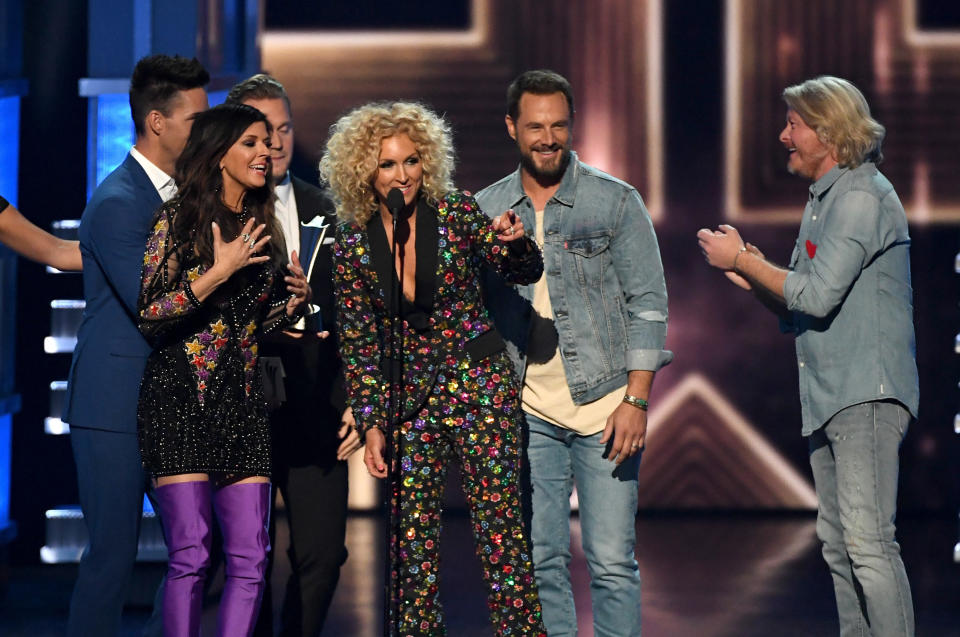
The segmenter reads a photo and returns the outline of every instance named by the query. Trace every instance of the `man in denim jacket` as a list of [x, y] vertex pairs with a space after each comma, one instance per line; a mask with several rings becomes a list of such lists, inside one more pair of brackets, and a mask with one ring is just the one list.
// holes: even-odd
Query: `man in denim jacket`
[[508, 287], [488, 276], [487, 303], [523, 381], [522, 403], [529, 427], [528, 455], [532, 488], [532, 525], [533, 557], [547, 634], [558, 637], [577, 634], [577, 624], [569, 571], [569, 500], [574, 482], [577, 487], [583, 543], [590, 570], [594, 629], [597, 637], [626, 637], [640, 634], [640, 579], [634, 553], [638, 492], [637, 475], [646, 429], [647, 403], [655, 372], [673, 358], [664, 348], [667, 317], [667, 297], [656, 236], [642, 200], [633, 187], [579, 161], [570, 148], [574, 112], [572, 90], [566, 79], [551, 71], [528, 71], [519, 76], [508, 88], [506, 125], [520, 152], [520, 169], [477, 194], [481, 207], [492, 216], [512, 208], [536, 238], [544, 256], [544, 275], [535, 285]]
[[916, 417], [919, 399], [909, 261], [910, 239], [904, 209], [889, 181], [877, 170], [885, 128], [875, 121], [861, 92], [848, 81], [825, 75], [784, 90], [788, 121], [779, 138], [789, 152], [788, 171], [813, 181], [788, 269], [770, 263], [730, 225], [697, 233], [709, 264], [726, 271], [728, 277], [779, 315], [786, 330], [795, 332], [804, 436], [808, 437], [811, 464], [818, 497], [817, 531], [834, 584], [842, 635], [906, 636], [915, 634], [910, 588], [894, 532], [899, 447], [911, 419]]

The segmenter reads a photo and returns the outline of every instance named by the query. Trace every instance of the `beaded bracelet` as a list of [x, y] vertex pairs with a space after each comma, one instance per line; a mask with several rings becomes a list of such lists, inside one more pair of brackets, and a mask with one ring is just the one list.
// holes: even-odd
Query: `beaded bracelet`
[[649, 404], [647, 400], [627, 394], [625, 394], [623, 398], [623, 402], [631, 405], [640, 409], [644, 411], [648, 411]]
[[185, 295], [188, 299], [194, 306], [196, 308], [202, 307], [201, 301], [197, 299], [195, 295], [189, 282], [184, 286], [183, 290]]

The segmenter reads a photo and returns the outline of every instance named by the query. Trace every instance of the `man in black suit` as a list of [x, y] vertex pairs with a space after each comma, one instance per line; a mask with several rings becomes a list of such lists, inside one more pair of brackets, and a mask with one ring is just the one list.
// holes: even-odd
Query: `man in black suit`
[[[321, 632], [346, 555], [347, 469], [345, 459], [360, 446], [350, 413], [331, 399], [338, 376], [339, 364], [335, 339], [335, 305], [332, 282], [332, 246], [336, 220], [331, 202], [321, 189], [291, 175], [289, 169], [294, 147], [294, 132], [289, 99], [281, 83], [267, 74], [258, 74], [232, 87], [226, 101], [246, 104], [263, 111], [273, 128], [271, 158], [276, 187], [275, 212], [284, 233], [288, 254], [297, 249], [312, 289], [312, 301], [319, 309], [311, 319], [261, 344], [261, 358], [268, 363], [275, 356], [282, 362], [282, 375], [267, 369], [265, 383], [275, 385], [273, 401], [280, 404], [271, 415], [274, 462], [273, 484], [279, 488], [285, 502], [290, 532], [290, 559], [292, 570], [283, 606], [281, 636], [315, 636]], [[272, 634], [272, 608], [267, 585], [256, 635]]]

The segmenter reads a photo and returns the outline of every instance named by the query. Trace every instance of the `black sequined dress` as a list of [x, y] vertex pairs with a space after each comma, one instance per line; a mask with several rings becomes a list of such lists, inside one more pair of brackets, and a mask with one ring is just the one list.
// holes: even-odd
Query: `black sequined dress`
[[239, 477], [252, 475], [271, 476], [270, 434], [258, 363], [258, 338], [265, 333], [290, 324], [284, 308], [289, 297], [282, 275], [269, 263], [249, 266], [238, 272], [201, 303], [194, 296], [189, 285], [208, 268], [195, 254], [193, 241], [178, 243], [171, 229], [176, 224], [177, 208], [166, 205], [159, 213], [146, 246], [139, 299], [139, 328], [155, 347], [148, 360], [141, 383], [138, 408], [139, 445], [144, 466], [154, 477], [195, 472]]

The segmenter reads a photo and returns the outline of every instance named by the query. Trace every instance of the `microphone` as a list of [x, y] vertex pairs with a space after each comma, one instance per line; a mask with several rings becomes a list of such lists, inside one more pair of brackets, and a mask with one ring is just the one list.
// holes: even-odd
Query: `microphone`
[[386, 202], [386, 206], [390, 214], [396, 219], [405, 205], [405, 202], [403, 194], [401, 190], [397, 188], [392, 188], [388, 193]]

